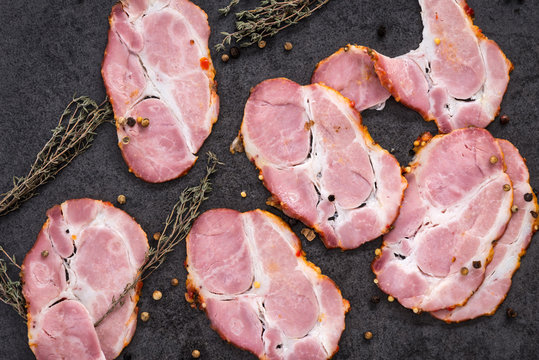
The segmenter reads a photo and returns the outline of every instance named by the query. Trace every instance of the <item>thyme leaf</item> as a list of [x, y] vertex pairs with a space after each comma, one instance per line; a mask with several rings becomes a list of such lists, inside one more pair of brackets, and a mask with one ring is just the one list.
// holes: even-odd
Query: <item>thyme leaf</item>
[[94, 138], [96, 128], [103, 123], [113, 119], [113, 112], [110, 104], [107, 99], [99, 105], [87, 96], [73, 98], [60, 117], [57, 127], [52, 130], [52, 136], [38, 154], [27, 175], [23, 177], [13, 177], [13, 188], [9, 191], [0, 195], [0, 217], [19, 208], [24, 202], [34, 196], [37, 188], [53, 178], [76, 157], [90, 147]]
[[21, 270], [20, 266], [16, 262], [15, 256], [10, 256], [0, 245], [0, 251], [7, 257], [8, 261], [0, 258], [0, 301], [10, 306], [26, 321], [25, 301], [22, 292], [22, 287], [20, 281], [13, 281], [8, 273], [8, 264], [12, 265]]
[[[235, 14], [236, 18], [236, 31], [232, 33], [222, 33], [224, 37], [220, 44], [215, 45], [216, 51], [221, 51], [234, 40], [240, 46], [245, 47], [256, 43], [264, 38], [273, 36], [282, 30], [310, 16], [330, 0], [260, 0], [260, 6], [253, 9], [240, 11]], [[240, 0], [232, 0], [227, 7], [220, 9], [219, 12], [224, 15], [228, 14], [233, 6], [238, 4]]]
[[219, 13], [224, 16], [228, 15], [232, 8], [238, 4], [240, 0], [231, 0], [229, 4], [225, 7], [218, 10]]
[[175, 246], [185, 239], [191, 228], [193, 221], [198, 217], [201, 204], [208, 198], [207, 195], [211, 190], [211, 185], [210, 176], [217, 171], [217, 164], [221, 164], [215, 154], [208, 152], [207, 154], [208, 158], [205, 176], [201, 180], [199, 185], [185, 189], [181, 193], [178, 201], [173, 207], [165, 222], [163, 229], [155, 247], [150, 247], [145, 261], [134, 280], [130, 283], [126, 285], [122, 293], [118, 296], [113, 298], [108, 310], [100, 319], [95, 322], [94, 326], [98, 327], [106, 317], [113, 312], [117, 305], [122, 304], [125, 297], [143, 281], [162, 265], [166, 258], [167, 254], [173, 251]]

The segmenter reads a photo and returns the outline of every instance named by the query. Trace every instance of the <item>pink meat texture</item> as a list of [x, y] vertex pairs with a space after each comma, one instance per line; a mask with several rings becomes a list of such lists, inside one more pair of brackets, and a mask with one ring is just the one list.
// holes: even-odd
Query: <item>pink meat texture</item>
[[[411, 164], [411, 172], [406, 175], [408, 183], [400, 213], [391, 232], [384, 236], [381, 255], [377, 256], [372, 265], [380, 288], [397, 299], [402, 305], [415, 311], [434, 311], [464, 305], [482, 283], [486, 274], [486, 267], [492, 258], [493, 242], [501, 237], [511, 216], [513, 194], [510, 177], [504, 172], [503, 154], [497, 141], [484, 129], [468, 128], [455, 130], [449, 134], [436, 136], [420, 150]], [[499, 161], [490, 161], [493, 156]]]
[[87, 199], [67, 200], [47, 211], [48, 218], [41, 231], [34, 246], [26, 256], [22, 266], [23, 292], [28, 308], [28, 330], [29, 344], [37, 359], [115, 359], [130, 341], [136, 328], [137, 304], [141, 283], [126, 296], [124, 304], [120, 305], [95, 328], [94, 324], [108, 311], [114, 297], [118, 298], [127, 284], [133, 281], [144, 262], [148, 247], [146, 235], [137, 223], [126, 213], [102, 201]]
[[187, 239], [188, 299], [198, 298], [201, 308], [205, 309], [213, 327], [224, 339], [243, 349], [248, 350], [262, 359], [328, 359], [338, 350], [338, 343], [345, 326], [344, 319], [349, 305], [331, 279], [321, 274], [320, 269], [306, 260], [302, 254], [300, 241], [286, 224], [276, 216], [260, 210], [243, 213], [228, 209], [214, 209], [203, 214], [196, 221]]
[[[507, 173], [512, 181], [514, 194], [513, 210], [517, 210], [513, 214], [505, 232], [496, 244], [492, 261], [487, 266], [484, 281], [464, 306], [450, 310], [442, 310], [432, 313], [433, 316], [448, 322], [458, 322], [475, 318], [480, 316], [493, 314], [504, 299], [510, 288], [512, 275], [520, 267], [520, 260], [530, 243], [532, 236], [535, 231], [534, 227], [537, 221], [533, 214], [537, 214], [538, 210], [537, 200], [529, 183], [529, 174], [524, 160], [520, 155], [518, 150], [508, 141], [497, 139], [503, 152], [505, 163], [507, 167]], [[530, 201], [526, 201], [525, 197], [529, 200], [528, 196], [532, 197]]]
[[435, 120], [440, 132], [447, 133], [454, 129], [472, 126], [484, 128], [492, 121], [499, 111], [501, 102], [509, 81], [509, 73], [513, 66], [495, 42], [483, 35], [480, 29], [474, 26], [470, 16], [471, 10], [464, 0], [420, 0], [421, 14], [424, 26], [422, 42], [418, 48], [404, 55], [394, 58], [387, 57], [373, 50], [355, 46], [347, 46], [348, 51], [341, 50], [321, 62], [315, 71], [312, 82], [322, 82], [341, 91], [355, 103], [358, 111], [374, 106], [381, 108], [380, 102], [384, 101], [384, 92], [379, 89], [372, 77], [373, 72], [372, 63], [367, 62], [367, 55], [371, 56], [374, 63], [374, 69], [382, 83], [396, 100], [417, 111], [428, 121]]
[[[191, 2], [184, 0], [126, 0], [113, 6], [110, 21], [109, 37], [102, 68], [102, 75], [115, 115], [119, 146], [130, 171], [147, 182], [157, 183], [167, 181], [183, 175], [192, 167], [197, 158], [196, 153], [210, 133], [213, 123], [217, 120], [219, 103], [216, 91], [215, 72], [208, 47], [210, 31], [205, 12]], [[148, 127], [142, 126], [142, 119], [149, 119]], [[136, 123], [125, 121], [131, 117], [140, 121]]]
[[361, 116], [353, 108], [348, 100], [334, 90], [319, 84], [301, 86], [289, 80], [281, 78], [264, 81], [253, 90], [246, 104], [241, 131], [247, 156], [260, 170], [265, 185], [278, 201], [286, 215], [299, 219], [319, 233], [328, 248], [352, 249], [387, 232], [398, 213], [406, 183], [401, 174], [400, 166], [394, 157], [374, 142], [361, 122]]
[[381, 110], [385, 107], [385, 102], [391, 95], [382, 85], [375, 70], [373, 62], [370, 55], [370, 49], [362, 46], [352, 45], [348, 45], [336, 52], [327, 58], [318, 63], [311, 79], [311, 83], [322, 83], [336, 90], [349, 99], [352, 100], [355, 108], [359, 112], [371, 108]]

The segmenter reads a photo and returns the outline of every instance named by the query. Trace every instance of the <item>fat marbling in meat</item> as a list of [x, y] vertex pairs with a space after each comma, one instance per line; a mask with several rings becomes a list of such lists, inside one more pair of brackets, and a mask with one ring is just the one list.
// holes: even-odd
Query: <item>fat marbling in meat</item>
[[[217, 120], [219, 103], [214, 79], [215, 73], [208, 47], [210, 30], [205, 12], [188, 0], [126, 0], [114, 5], [110, 18], [109, 38], [102, 67], [102, 74], [115, 115], [119, 146], [130, 171], [143, 180], [154, 183], [167, 181], [185, 174], [193, 165], [197, 158], [195, 154], [210, 133], [213, 123]], [[149, 119], [149, 125], [143, 126], [143, 119]]]
[[148, 248], [146, 234], [129, 215], [107, 203], [89, 199], [78, 199], [67, 201], [50, 209], [47, 213], [48, 218], [41, 231], [34, 246], [26, 256], [22, 266], [23, 292], [27, 305], [29, 344], [37, 359], [64, 358], [84, 360], [103, 359], [114, 359], [130, 341], [134, 333], [136, 325], [137, 304], [141, 283], [126, 296], [123, 304], [119, 306], [96, 327], [93, 326], [108, 310], [113, 300], [122, 293], [126, 285], [134, 280], [145, 259]]
[[[513, 213], [504, 234], [496, 243], [492, 260], [487, 266], [484, 281], [464, 306], [455, 308], [451, 310], [442, 310], [432, 313], [435, 317], [450, 322], [458, 322], [475, 318], [479, 316], [493, 314], [506, 296], [511, 286], [511, 278], [520, 265], [520, 260], [530, 243], [533, 234], [536, 230], [537, 220], [536, 216], [538, 211], [537, 199], [529, 183], [529, 173], [524, 160], [516, 147], [507, 141], [498, 139], [499, 144], [503, 152], [505, 163], [507, 167], [507, 172], [513, 184], [514, 200], [512, 209]], [[528, 197], [529, 202], [524, 197]]]
[[360, 114], [351, 106], [350, 101], [334, 90], [319, 84], [301, 86], [287, 79], [279, 78], [264, 81], [253, 90], [246, 104], [241, 131], [247, 156], [260, 170], [265, 185], [278, 201], [285, 214], [299, 219], [319, 233], [327, 247], [354, 248], [387, 232], [398, 213], [406, 183], [397, 160], [373, 140], [361, 122]]
[[435, 311], [465, 304], [485, 279], [485, 269], [493, 255], [493, 242], [501, 237], [511, 216], [513, 193], [509, 176], [504, 171], [503, 154], [497, 141], [485, 129], [467, 128], [453, 131], [449, 134], [436, 136], [419, 151], [410, 166], [411, 170], [406, 176], [408, 183], [400, 213], [391, 232], [384, 236], [381, 254], [377, 256], [372, 265], [379, 288], [396, 298], [402, 305], [415, 311]]
[[435, 120], [440, 131], [446, 133], [454, 129], [467, 127], [471, 125], [484, 128], [492, 121], [499, 111], [501, 102], [509, 81], [509, 73], [513, 66], [495, 42], [489, 39], [474, 25], [470, 14], [471, 10], [465, 0], [419, 0], [424, 28], [422, 41], [419, 48], [399, 57], [390, 58], [372, 51], [376, 71], [382, 82], [397, 100], [419, 112], [427, 120]]
[[283, 221], [270, 213], [259, 210], [242, 213], [228, 209], [214, 209], [203, 214], [196, 221], [187, 238], [188, 300], [199, 303], [206, 312], [214, 329], [226, 340], [243, 349], [247, 350], [264, 359], [312, 360], [329, 358], [337, 351], [339, 339], [345, 326], [344, 319], [349, 306], [332, 280], [321, 274], [320, 269], [306, 260], [302, 252], [300, 241]]
[[354, 102], [358, 111], [374, 106], [381, 109], [388, 93], [383, 92], [373, 77], [373, 63], [366, 60], [369, 54], [374, 64], [374, 69], [380, 81], [399, 102], [419, 112], [425, 120], [435, 120], [441, 133], [447, 133], [454, 129], [472, 126], [484, 128], [492, 121], [499, 111], [501, 102], [509, 81], [509, 73], [512, 69], [512, 65], [496, 43], [483, 35], [480, 29], [473, 25], [471, 10], [464, 0], [419, 0], [424, 28], [422, 41], [419, 48], [404, 55], [392, 58], [361, 46], [349, 45], [319, 63], [313, 75], [312, 82], [321, 82], [340, 91]]

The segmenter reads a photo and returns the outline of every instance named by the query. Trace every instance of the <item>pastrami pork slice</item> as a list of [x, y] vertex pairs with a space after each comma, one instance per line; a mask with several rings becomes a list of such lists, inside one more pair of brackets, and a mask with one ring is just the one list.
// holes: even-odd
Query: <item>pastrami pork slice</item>
[[500, 304], [505, 298], [511, 286], [511, 278], [520, 265], [520, 260], [530, 243], [533, 234], [536, 230], [538, 206], [536, 198], [529, 183], [529, 175], [525, 161], [520, 155], [518, 150], [509, 141], [497, 139], [503, 153], [505, 163], [507, 167], [507, 172], [513, 184], [514, 198], [511, 219], [503, 236], [497, 241], [492, 261], [487, 265], [485, 278], [482, 284], [464, 306], [457, 307], [452, 310], [442, 310], [432, 313], [435, 317], [450, 322], [458, 322], [475, 318], [484, 315], [490, 315], [494, 313]]
[[[390, 93], [399, 102], [417, 111], [428, 121], [435, 120], [440, 132], [447, 133], [454, 129], [472, 126], [484, 128], [492, 121], [499, 111], [500, 105], [507, 86], [512, 65], [495, 42], [489, 39], [474, 25], [470, 15], [472, 11], [464, 0], [420, 0], [422, 21], [424, 25], [423, 38], [419, 48], [401, 56], [391, 58], [363, 46], [351, 45], [346, 46], [318, 64], [312, 76], [312, 83], [320, 82], [337, 90], [354, 102], [358, 111], [373, 107], [381, 110]], [[380, 82], [386, 89], [381, 89]]]
[[125, 297], [124, 304], [120, 305], [96, 327], [93, 326], [108, 310], [114, 298], [118, 298], [127, 284], [133, 281], [144, 261], [148, 248], [146, 234], [128, 214], [102, 201], [87, 199], [67, 200], [47, 211], [48, 218], [42, 229], [34, 246], [27, 255], [22, 266], [23, 293], [27, 303], [29, 344], [37, 359], [63, 358], [68, 359], [114, 359], [130, 341], [135, 331], [137, 304], [141, 283]]
[[301, 86], [287, 79], [279, 78], [264, 81], [253, 90], [246, 104], [241, 131], [247, 156], [260, 170], [265, 185], [277, 200], [285, 213], [302, 221], [319, 233], [327, 247], [347, 249], [355, 248], [386, 233], [398, 213], [406, 183], [401, 174], [400, 166], [394, 157], [373, 141], [367, 130], [361, 123], [361, 117], [348, 100], [334, 90], [319, 84]]
[[422, 11], [421, 15], [424, 27], [423, 38], [419, 48], [399, 57], [390, 58], [372, 51], [376, 71], [385, 87], [389, 90], [396, 100], [417, 111], [427, 120], [435, 120], [440, 132], [447, 133], [454, 129], [463, 128], [471, 125], [484, 128], [492, 121], [499, 111], [501, 102], [509, 81], [509, 73], [513, 66], [495, 42], [487, 38], [473, 23], [471, 16], [472, 12], [465, 0], [419, 0]]
[[113, 7], [110, 19], [109, 37], [102, 68], [103, 79], [115, 114], [119, 146], [130, 171], [145, 181], [156, 183], [174, 179], [186, 173], [198, 158], [194, 156], [211, 131], [212, 125], [218, 118], [218, 98], [214, 79], [215, 73], [208, 47], [210, 30], [205, 12], [187, 0], [124, 0]]
[[243, 213], [228, 209], [215, 209], [205, 213], [197, 219], [187, 239], [188, 299], [197, 301], [206, 312], [214, 329], [226, 340], [241, 348], [249, 351], [262, 359], [328, 359], [337, 351], [340, 337], [345, 325], [344, 318], [349, 306], [332, 280], [320, 273], [320, 269], [306, 260], [302, 253], [300, 241], [284, 222], [272, 214], [259, 210]]
[[400, 213], [391, 232], [384, 236], [381, 255], [377, 256], [372, 265], [379, 287], [385, 292], [396, 298], [402, 305], [415, 311], [435, 311], [465, 304], [485, 279], [485, 269], [492, 257], [494, 241], [501, 237], [511, 216], [513, 194], [510, 177], [504, 172], [503, 154], [496, 140], [484, 129], [468, 128], [455, 130], [449, 134], [436, 136], [419, 151], [410, 166], [412, 171], [406, 175], [408, 183]]

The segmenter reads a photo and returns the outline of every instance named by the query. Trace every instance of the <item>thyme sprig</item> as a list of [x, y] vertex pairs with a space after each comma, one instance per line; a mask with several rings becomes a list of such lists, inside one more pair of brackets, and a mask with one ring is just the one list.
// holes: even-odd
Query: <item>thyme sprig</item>
[[16, 261], [15, 256], [10, 256], [0, 245], [0, 251], [7, 257], [8, 261], [0, 258], [0, 301], [1, 301], [10, 306], [26, 321], [25, 301], [22, 292], [22, 287], [20, 281], [13, 281], [8, 273], [8, 264], [16, 267], [20, 272], [21, 268]]
[[218, 10], [220, 14], [225, 16], [228, 15], [232, 8], [238, 4], [240, 0], [231, 0], [229, 4], [225, 7]]
[[205, 176], [201, 180], [199, 185], [185, 189], [181, 193], [178, 201], [173, 207], [165, 222], [163, 229], [155, 247], [150, 248], [143, 266], [139, 269], [138, 273], [133, 282], [127, 284], [123, 291], [118, 297], [114, 297], [110, 306], [106, 313], [98, 320], [93, 324], [97, 327], [109, 314], [113, 312], [117, 305], [122, 305], [126, 296], [137, 286], [139, 282], [144, 280], [162, 265], [169, 253], [173, 251], [176, 245], [185, 239], [191, 228], [193, 221], [198, 217], [201, 204], [208, 198], [207, 195], [211, 190], [211, 185], [210, 176], [216, 172], [217, 165], [221, 164], [215, 154], [208, 152], [208, 158]]
[[[230, 45], [233, 39], [240, 46], [245, 47], [258, 42], [264, 38], [273, 36], [282, 30], [310, 16], [330, 0], [261, 0], [259, 6], [253, 9], [241, 11], [236, 13], [236, 31], [232, 33], [222, 32], [221, 34], [225, 36], [221, 43], [217, 44], [215, 47], [218, 52], [224, 50], [226, 45]], [[228, 6], [219, 10], [222, 14], [226, 14], [240, 1], [232, 0]]]
[[36, 194], [36, 189], [53, 178], [76, 157], [90, 147], [94, 138], [96, 128], [103, 123], [113, 119], [113, 113], [110, 103], [106, 100], [99, 105], [91, 99], [85, 96], [72, 99], [62, 114], [56, 127], [52, 132], [52, 136], [38, 154], [27, 175], [22, 177], [13, 177], [13, 188], [9, 191], [0, 195], [0, 217], [15, 210], [23, 203]]

